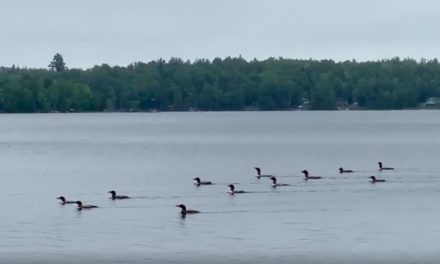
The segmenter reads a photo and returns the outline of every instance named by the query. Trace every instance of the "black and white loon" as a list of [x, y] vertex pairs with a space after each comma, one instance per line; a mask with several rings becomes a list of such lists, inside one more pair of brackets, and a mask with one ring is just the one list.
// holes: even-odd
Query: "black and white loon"
[[274, 175], [267, 175], [267, 174], [265, 175], [261, 174], [261, 168], [257, 167], [254, 167], [254, 169], [255, 169], [257, 173], [256, 177], [259, 179], [263, 177], [268, 178], [272, 177]]
[[116, 195], [116, 191], [112, 190], [112, 191], [107, 192], [111, 194], [111, 198], [112, 200], [121, 199], [127, 199], [131, 198], [131, 197], [124, 195]]
[[59, 199], [60, 200], [62, 205], [67, 204], [74, 204], [77, 202], [73, 201], [66, 200], [64, 196], [60, 196], [55, 199]]
[[193, 178], [194, 182], [195, 180], [195, 185], [199, 186], [202, 185], [212, 185], [212, 182], [210, 181], [203, 181], [198, 177]]
[[180, 212], [183, 217], [188, 214], [195, 214], [200, 213], [199, 211], [195, 210], [189, 210], [185, 208], [187, 207], [183, 204], [180, 204], [175, 206], [181, 208], [181, 212]]
[[300, 171], [304, 174], [305, 178], [305, 180], [314, 179], [320, 179], [323, 177], [319, 176], [309, 176], [309, 174], [308, 170], [302, 170], [304, 171]]
[[385, 170], [394, 170], [394, 168], [390, 167], [383, 167], [382, 162], [378, 162], [379, 168], [380, 171]]
[[229, 193], [233, 195], [233, 194], [246, 193], [246, 191], [240, 190], [235, 190], [235, 188], [234, 184], [231, 184], [227, 185], [230, 189]]
[[78, 210], [89, 209], [98, 208], [98, 206], [94, 205], [83, 205], [81, 201], [76, 201], [75, 203], [77, 204], [78, 208]]
[[277, 188], [275, 187], [282, 186], [291, 186], [288, 184], [283, 184], [277, 183], [277, 178], [274, 176], [273, 175], [270, 179], [272, 182], [272, 187]]
[[371, 179], [371, 183], [382, 182], [386, 182], [386, 180], [381, 179], [377, 179], [375, 178], [377, 177], [373, 176], [368, 177]]
[[344, 173], [352, 173], [355, 171], [351, 170], [346, 170], [341, 167], [340, 166], [339, 171], [341, 174]]

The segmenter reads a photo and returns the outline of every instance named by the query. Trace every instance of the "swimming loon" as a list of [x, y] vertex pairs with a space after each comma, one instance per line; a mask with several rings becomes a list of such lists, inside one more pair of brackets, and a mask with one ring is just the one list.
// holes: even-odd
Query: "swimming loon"
[[59, 199], [60, 200], [62, 205], [67, 204], [73, 204], [77, 202], [73, 201], [66, 200], [64, 196], [60, 196], [55, 199]]
[[355, 171], [351, 170], [346, 170], [341, 167], [340, 166], [339, 171], [341, 174], [344, 173], [352, 173]]
[[257, 167], [254, 167], [254, 169], [255, 169], [257, 173], [256, 177], [259, 179], [263, 177], [269, 178], [273, 176], [274, 175], [262, 175], [261, 172], [261, 168]]
[[375, 178], [377, 177], [373, 176], [368, 177], [371, 179], [371, 183], [382, 182], [386, 182], [386, 180], [381, 179], [377, 179]]
[[116, 195], [116, 193], [114, 190], [107, 192], [111, 194], [111, 198], [112, 200], [121, 199], [127, 199], [131, 198], [131, 197], [123, 195]]
[[277, 183], [277, 178], [274, 176], [273, 176], [270, 178], [272, 182], [272, 187], [277, 188], [275, 187], [282, 186], [291, 186], [288, 184], [281, 184]]
[[195, 214], [200, 213], [199, 211], [195, 210], [187, 210], [185, 205], [184, 204], [180, 204], [175, 206], [181, 208], [181, 212], [180, 212], [182, 216], [184, 216], [188, 214]]
[[306, 170], [302, 170], [304, 171], [300, 171], [304, 174], [305, 178], [305, 180], [312, 179], [320, 179], [323, 177], [317, 176], [309, 176], [309, 172]]
[[202, 181], [199, 177], [196, 177], [192, 179], [196, 181], [195, 185], [199, 186], [202, 185], [210, 185], [213, 183], [210, 181]]
[[90, 209], [97, 208], [99, 207], [95, 205], [83, 205], [81, 201], [76, 201], [77, 207], [78, 205], [78, 210], [86, 209]]
[[385, 170], [394, 170], [394, 168], [390, 167], [383, 167], [382, 162], [378, 162], [379, 168], [380, 171]]
[[230, 189], [229, 193], [233, 195], [233, 194], [240, 193], [246, 193], [246, 191], [240, 190], [235, 190], [235, 188], [234, 184], [230, 184], [228, 185], [227, 185]]

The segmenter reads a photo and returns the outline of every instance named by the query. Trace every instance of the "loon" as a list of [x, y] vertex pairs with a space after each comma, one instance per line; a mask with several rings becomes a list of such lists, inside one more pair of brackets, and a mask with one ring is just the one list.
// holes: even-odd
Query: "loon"
[[341, 174], [344, 173], [352, 173], [355, 171], [351, 170], [346, 170], [341, 167], [340, 166], [339, 171]]
[[288, 184], [281, 184], [277, 183], [277, 178], [274, 176], [273, 176], [270, 178], [272, 182], [272, 187], [277, 188], [275, 187], [282, 186], [291, 186]]
[[181, 212], [180, 212], [182, 216], [183, 217], [187, 215], [188, 214], [195, 214], [200, 213], [199, 211], [195, 210], [187, 210], [185, 205], [184, 204], [180, 204], [175, 206], [181, 208]]
[[373, 176], [368, 177], [371, 179], [371, 183], [382, 182], [386, 182], [386, 180], [381, 179], [377, 179], [375, 178], [377, 177]]
[[382, 162], [378, 162], [379, 168], [380, 171], [385, 170], [394, 170], [394, 168], [390, 167], [383, 167]]
[[77, 204], [78, 208], [78, 210], [86, 209], [90, 209], [97, 208], [99, 207], [95, 205], [83, 205], [81, 201], [76, 201], [75, 203]]
[[73, 201], [66, 200], [64, 196], [60, 196], [55, 199], [59, 199], [60, 200], [62, 205], [67, 204], [73, 204], [77, 202]]
[[232, 195], [238, 193], [246, 193], [246, 191], [240, 190], [235, 190], [235, 188], [234, 184], [231, 184], [227, 185], [230, 189], [229, 193]]
[[262, 175], [261, 172], [261, 168], [257, 167], [254, 167], [254, 169], [255, 169], [257, 173], [256, 177], [259, 179], [263, 177], [269, 178], [273, 176], [274, 175]]
[[309, 172], [306, 170], [302, 170], [304, 171], [300, 171], [304, 174], [305, 178], [305, 180], [312, 179], [320, 179], [323, 177], [317, 176], [309, 176]]
[[196, 181], [195, 185], [199, 186], [202, 185], [210, 185], [213, 183], [210, 181], [202, 181], [199, 177], [196, 177], [192, 179]]
[[112, 200], [121, 199], [127, 199], [131, 198], [131, 197], [123, 195], [116, 195], [116, 193], [113, 189], [112, 191], [107, 192], [110, 193], [112, 195], [111, 198]]

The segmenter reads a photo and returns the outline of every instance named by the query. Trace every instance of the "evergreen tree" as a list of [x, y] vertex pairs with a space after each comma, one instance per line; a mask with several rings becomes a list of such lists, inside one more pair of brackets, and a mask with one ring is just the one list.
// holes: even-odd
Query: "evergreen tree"
[[48, 67], [53, 71], [60, 72], [67, 70], [67, 68], [64, 62], [64, 60], [61, 54], [57, 53], [56, 53], [53, 58]]

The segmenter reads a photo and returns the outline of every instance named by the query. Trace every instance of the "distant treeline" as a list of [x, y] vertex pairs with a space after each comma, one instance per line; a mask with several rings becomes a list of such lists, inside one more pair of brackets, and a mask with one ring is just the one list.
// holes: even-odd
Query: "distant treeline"
[[339, 106], [366, 109], [394, 109], [415, 108], [431, 97], [440, 97], [440, 66], [437, 60], [394, 59], [368, 62], [347, 61], [343, 62], [272, 58], [262, 61], [247, 61], [242, 58], [231, 58], [208, 60], [201, 59], [191, 62], [173, 58], [168, 61], [160, 60], [144, 63], [139, 62], [124, 67], [103, 65], [84, 70], [66, 68], [61, 56], [57, 54], [47, 69], [26, 69], [14, 67], [0, 67], [0, 112], [101, 111], [145, 111], [158, 110], [162, 111], [211, 110], [287, 110], [300, 108], [313, 109], [335, 109]]

